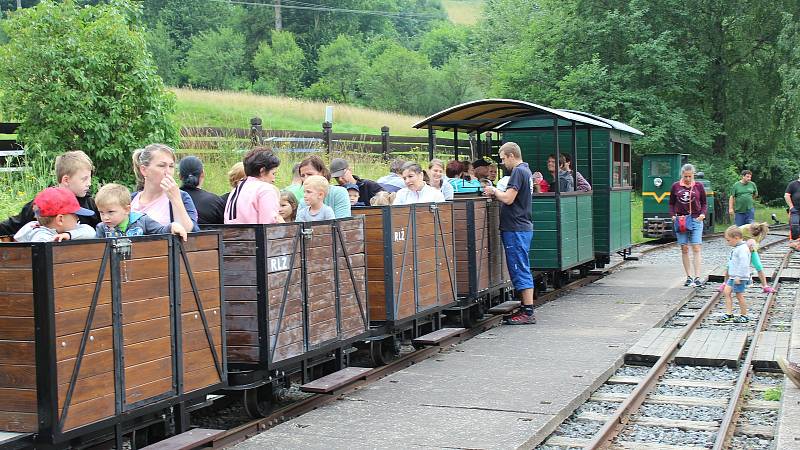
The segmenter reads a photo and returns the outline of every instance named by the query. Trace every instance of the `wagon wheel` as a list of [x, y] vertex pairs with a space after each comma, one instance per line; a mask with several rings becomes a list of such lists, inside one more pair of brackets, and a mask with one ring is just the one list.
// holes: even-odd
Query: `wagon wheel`
[[370, 341], [370, 360], [373, 365], [376, 366], [386, 365], [394, 359], [395, 355], [395, 346], [394, 344], [395, 338], [390, 339], [376, 340]]
[[273, 398], [273, 391], [271, 383], [257, 388], [248, 389], [243, 392], [243, 403], [245, 410], [250, 417], [253, 418], [265, 417], [275, 410], [275, 402]]

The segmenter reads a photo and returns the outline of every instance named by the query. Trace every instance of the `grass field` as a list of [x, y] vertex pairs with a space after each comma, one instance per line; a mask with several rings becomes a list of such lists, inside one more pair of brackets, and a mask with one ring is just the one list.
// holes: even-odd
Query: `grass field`
[[451, 22], [458, 24], [471, 25], [476, 23], [482, 12], [484, 4], [484, 0], [442, 0], [442, 3], [446, 11]]
[[176, 123], [182, 126], [211, 126], [233, 128], [249, 128], [249, 122], [252, 117], [261, 117], [264, 129], [321, 131], [325, 115], [325, 109], [329, 104], [334, 106], [333, 118], [334, 132], [374, 134], [380, 134], [381, 126], [388, 125], [391, 134], [409, 136], [426, 135], [425, 131], [412, 128], [413, 123], [420, 121], [422, 117], [391, 113], [360, 107], [294, 99], [284, 97], [262, 96], [248, 93], [236, 92], [194, 90], [181, 88], [172, 88], [177, 97], [177, 110], [174, 118]]

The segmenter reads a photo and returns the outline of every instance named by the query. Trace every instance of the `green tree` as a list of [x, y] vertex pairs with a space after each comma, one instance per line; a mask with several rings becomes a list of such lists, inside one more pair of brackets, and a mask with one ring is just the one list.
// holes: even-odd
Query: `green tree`
[[271, 35], [271, 45], [265, 42], [261, 43], [253, 59], [253, 65], [260, 75], [260, 80], [274, 88], [274, 93], [290, 96], [300, 94], [305, 58], [302, 50], [296, 42], [293, 33], [286, 31], [273, 31]]
[[133, 25], [130, 18], [136, 15], [137, 6], [125, 0], [112, 0], [108, 5], [81, 7], [71, 0], [60, 2], [47, 0], [34, 7], [15, 13], [2, 23], [10, 41], [0, 48], [0, 84], [4, 91], [1, 104], [5, 113], [22, 121], [19, 133], [21, 140], [27, 143], [27, 157], [34, 161], [41, 157], [50, 162], [60, 152], [77, 149], [83, 150], [94, 160], [99, 180], [129, 182], [134, 178], [130, 166], [130, 155], [133, 149], [154, 142], [177, 144], [177, 129], [169, 118], [175, 107], [174, 95], [166, 91], [147, 50], [143, 31]]
[[167, 85], [175, 85], [179, 84], [181, 78], [181, 74], [179, 70], [179, 62], [182, 58], [166, 27], [162, 22], [158, 22], [155, 27], [150, 30], [146, 33], [146, 40], [148, 49], [152, 56], [157, 68], [158, 73]]
[[462, 54], [467, 50], [468, 44], [469, 31], [468, 27], [456, 25], [448, 22], [443, 22], [438, 25], [422, 36], [419, 51], [428, 57], [433, 67], [441, 67], [452, 57], [458, 54]]
[[436, 76], [425, 56], [397, 45], [388, 48], [372, 62], [371, 66], [365, 71], [363, 84], [364, 96], [370, 106], [386, 110], [416, 114], [426, 114], [431, 112], [439, 106], [439, 102], [431, 82]]
[[184, 71], [188, 81], [195, 86], [213, 89], [238, 89], [241, 85], [240, 71], [244, 61], [244, 36], [230, 28], [224, 27], [216, 31], [210, 30], [199, 34], [192, 39], [192, 45], [187, 54]]
[[[321, 48], [319, 54], [318, 69], [321, 76], [320, 80], [309, 88], [314, 92], [322, 93], [324, 99], [347, 103], [354, 100], [360, 76], [367, 65], [359, 47], [352, 38], [341, 34], [335, 41]], [[319, 97], [320, 93], [315, 95]]]

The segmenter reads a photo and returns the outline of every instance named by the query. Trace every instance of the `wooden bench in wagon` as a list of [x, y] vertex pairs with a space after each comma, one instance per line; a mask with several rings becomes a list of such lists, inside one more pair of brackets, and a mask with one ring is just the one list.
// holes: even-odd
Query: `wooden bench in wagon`
[[300, 372], [304, 383], [344, 368], [346, 364], [346, 353], [355, 341], [365, 339], [369, 333], [366, 284], [363, 218], [355, 217], [322, 222], [263, 225], [214, 225], [208, 227], [222, 230], [224, 242], [226, 321], [230, 388], [244, 391], [245, 409], [253, 416], [260, 416], [269, 411], [273, 390], [291, 374]]
[[222, 322], [220, 233], [191, 234], [187, 243], [168, 235], [55, 243], [0, 243], [0, 426], [0, 430], [35, 434], [34, 446], [68, 447], [114, 440], [121, 449], [123, 434], [162, 420], [164, 414], [173, 415], [178, 433], [188, 429], [188, 406], [205, 399], [206, 394], [225, 386], [224, 326]]

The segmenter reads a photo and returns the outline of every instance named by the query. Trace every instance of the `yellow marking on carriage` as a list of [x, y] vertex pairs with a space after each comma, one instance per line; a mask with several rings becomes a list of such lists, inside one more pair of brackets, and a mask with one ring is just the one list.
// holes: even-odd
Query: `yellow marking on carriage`
[[670, 195], [670, 192], [665, 192], [660, 196], [659, 196], [654, 192], [644, 192], [643, 191], [642, 196], [652, 196], [655, 200], [657, 203], [661, 203], [664, 199], [665, 198]]

